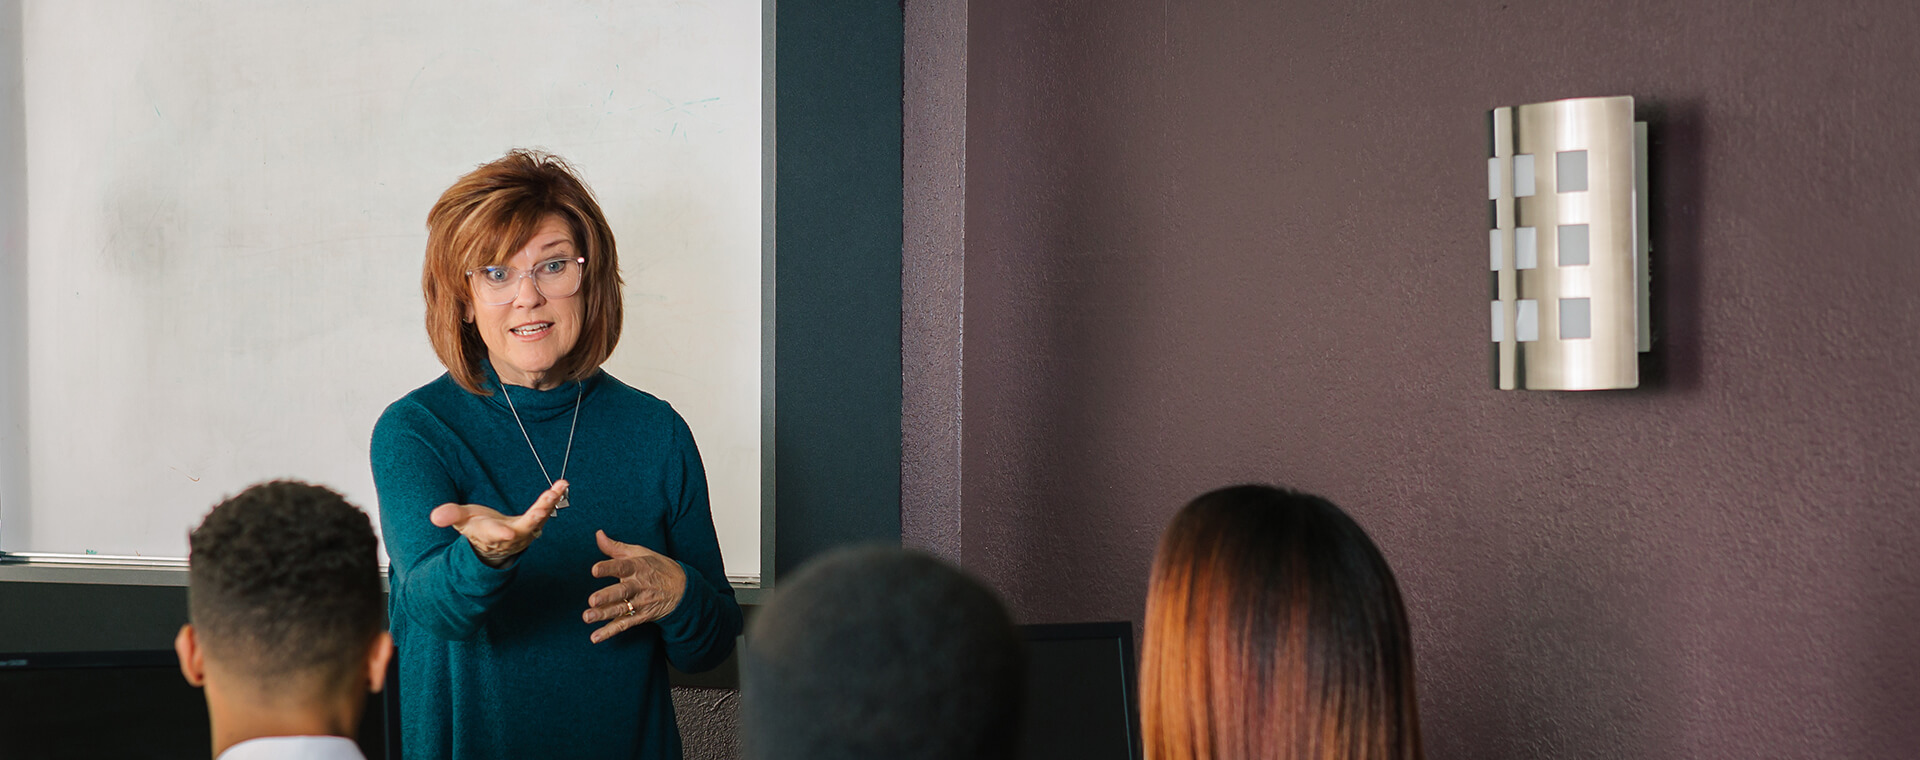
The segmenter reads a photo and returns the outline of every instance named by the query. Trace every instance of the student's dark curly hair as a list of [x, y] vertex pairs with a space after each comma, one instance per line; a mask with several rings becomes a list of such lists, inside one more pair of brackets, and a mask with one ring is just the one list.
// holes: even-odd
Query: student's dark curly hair
[[191, 536], [189, 604], [192, 623], [209, 654], [261, 678], [308, 672], [326, 678], [344, 676], [362, 664], [368, 646], [385, 626], [375, 535], [368, 516], [331, 489], [294, 481], [275, 481], [252, 486], [215, 507]]

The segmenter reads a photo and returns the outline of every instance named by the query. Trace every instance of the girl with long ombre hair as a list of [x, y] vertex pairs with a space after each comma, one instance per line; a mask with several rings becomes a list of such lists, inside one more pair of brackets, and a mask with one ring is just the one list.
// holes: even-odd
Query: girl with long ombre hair
[[1325, 499], [1266, 486], [1237, 486], [1207, 493], [1181, 509], [1166, 530], [1155, 557], [1148, 595], [1143, 650], [1142, 721], [1147, 760], [1420, 760], [1422, 756], [1409, 625], [1394, 577], [1376, 546], [1350, 517]]

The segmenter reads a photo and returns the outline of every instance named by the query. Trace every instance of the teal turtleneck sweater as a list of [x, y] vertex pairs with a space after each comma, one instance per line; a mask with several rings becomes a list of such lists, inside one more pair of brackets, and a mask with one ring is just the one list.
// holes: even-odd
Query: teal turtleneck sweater
[[[578, 423], [566, 472], [571, 506], [557, 513], [524, 553], [501, 569], [486, 566], [454, 529], [432, 526], [428, 513], [443, 503], [479, 504], [512, 516], [523, 513], [549, 485], [488, 367], [490, 396], [471, 395], [445, 374], [390, 405], [374, 427], [370, 452], [384, 538], [391, 561], [390, 625], [399, 650], [403, 753], [408, 760], [491, 758], [681, 758], [665, 664], [691, 673], [712, 668], [730, 655], [743, 620], [725, 575], [709, 508], [705, 474], [688, 426], [669, 404], [603, 373], [544, 392], [509, 385], [513, 406], [552, 478], [560, 479], [577, 397]], [[680, 562], [688, 580], [683, 598], [668, 616], [593, 645], [588, 636], [601, 625], [580, 622], [590, 594], [612, 582], [591, 576], [591, 565], [606, 558], [594, 542], [596, 529], [621, 542], [645, 546]]]

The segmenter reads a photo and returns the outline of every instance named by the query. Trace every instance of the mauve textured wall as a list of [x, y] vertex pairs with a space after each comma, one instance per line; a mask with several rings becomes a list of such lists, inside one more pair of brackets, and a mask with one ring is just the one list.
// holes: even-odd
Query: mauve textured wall
[[[1427, 741], [1432, 757], [1911, 757], [1920, 743], [1920, 514], [1920, 403], [1915, 393], [1920, 367], [1920, 4], [1909, 2], [1234, 2], [973, 0], [967, 7], [964, 242], [964, 368], [960, 556], [1002, 590], [1024, 623], [1139, 618], [1151, 552], [1163, 523], [1187, 498], [1224, 483], [1271, 480], [1323, 494], [1346, 507], [1374, 534], [1396, 569], [1413, 612]], [[1616, 93], [1635, 95], [1652, 130], [1657, 353], [1640, 391], [1588, 393], [1499, 392], [1488, 387], [1484, 112], [1495, 106]]]
[[961, 449], [962, 309], [964, 302], [964, 262], [967, 6], [963, 0], [908, 3], [904, 8], [902, 332], [902, 543], [959, 562], [961, 534]]
[[671, 694], [683, 745], [684, 760], [731, 760], [738, 757], [739, 729], [738, 690], [732, 689], [674, 687]]

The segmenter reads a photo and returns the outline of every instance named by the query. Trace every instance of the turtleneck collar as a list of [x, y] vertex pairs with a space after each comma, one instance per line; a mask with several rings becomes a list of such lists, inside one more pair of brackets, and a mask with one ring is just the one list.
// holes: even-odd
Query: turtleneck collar
[[512, 407], [525, 421], [545, 420], [572, 413], [576, 400], [591, 392], [604, 372], [597, 369], [584, 380], [569, 381], [545, 391], [522, 386], [503, 384], [490, 362], [482, 361], [485, 379], [484, 388], [493, 391], [493, 395], [484, 397], [487, 402], [504, 412], [509, 411], [509, 406], [503, 394], [512, 394]]

